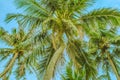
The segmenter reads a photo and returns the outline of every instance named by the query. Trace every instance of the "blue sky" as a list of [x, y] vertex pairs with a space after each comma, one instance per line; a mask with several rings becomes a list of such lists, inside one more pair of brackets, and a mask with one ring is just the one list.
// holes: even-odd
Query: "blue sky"
[[[14, 0], [0, 0], [0, 26], [1, 26], [6, 30], [10, 32], [12, 28], [17, 27], [17, 25], [15, 21], [13, 21], [7, 24], [8, 23], [4, 22], [4, 20], [7, 14], [10, 13], [17, 13], [21, 12], [17, 9], [16, 8], [14, 4], [13, 3]], [[93, 5], [90, 9], [100, 8], [104, 7], [108, 7], [120, 9], [120, 0], [95, 0], [98, 1], [94, 4], [96, 5]], [[27, 76], [30, 78], [27, 80], [34, 80], [36, 79], [32, 76]], [[4, 43], [0, 43], [0, 49], [2, 47], [6, 47]], [[1, 69], [2, 65], [0, 64], [1, 65], [0, 68], [1, 70], [2, 68]], [[114, 76], [113, 79], [114, 80], [115, 80]], [[11, 80], [13, 80], [12, 77]]]

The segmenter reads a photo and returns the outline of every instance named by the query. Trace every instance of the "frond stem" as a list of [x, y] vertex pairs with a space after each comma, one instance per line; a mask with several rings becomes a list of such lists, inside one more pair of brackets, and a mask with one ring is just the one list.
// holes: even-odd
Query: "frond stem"
[[0, 74], [0, 78], [5, 76], [5, 75], [12, 67], [18, 55], [18, 53], [15, 53], [13, 57], [10, 61], [8, 65], [4, 71]]
[[117, 80], [120, 80], [120, 77], [116, 67], [112, 59], [111, 58], [109, 53], [107, 53], [107, 56], [110, 64], [117, 78]]

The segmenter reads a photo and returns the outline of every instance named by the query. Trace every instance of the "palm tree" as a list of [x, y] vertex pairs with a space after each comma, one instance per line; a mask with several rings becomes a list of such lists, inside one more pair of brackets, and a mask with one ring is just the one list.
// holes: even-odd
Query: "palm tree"
[[[110, 73], [112, 73], [116, 75], [117, 80], [120, 80], [119, 71], [120, 67], [119, 69], [119, 58], [118, 54], [119, 50], [118, 52], [119, 44], [119, 39], [120, 41], [119, 36], [117, 33], [117, 29], [109, 28], [111, 29], [100, 29], [100, 33], [99, 36], [95, 36], [91, 37], [91, 41], [90, 41], [91, 45], [90, 43], [91, 51], [92, 49], [94, 50], [90, 52], [94, 54], [92, 55], [96, 55], [96, 60], [98, 64], [98, 67], [103, 66], [102, 68], [105, 73], [104, 75], [107, 75], [105, 76], [101, 75], [100, 79], [107, 77], [108, 79], [109, 80], [110, 80]], [[94, 49], [93, 47], [94, 45]], [[92, 41], [92, 44], [91, 42]]]
[[[85, 68], [87, 74], [90, 70], [90, 76], [92, 75], [92, 76], [96, 77], [96, 71], [91, 72], [93, 71], [91, 70], [96, 70], [96, 67], [94, 67], [96, 64], [94, 60], [95, 59], [91, 59], [91, 54], [88, 53], [89, 48], [86, 43], [84, 37], [86, 36], [90, 39], [95, 36], [99, 35], [100, 34], [100, 30], [101, 28], [105, 28], [106, 30], [107, 25], [111, 26], [115, 26], [113, 28], [117, 27], [119, 25], [120, 14], [119, 10], [115, 9], [107, 8], [97, 9], [86, 12], [86, 11], [90, 5], [91, 6], [94, 3], [93, 0], [25, 0], [16, 0], [15, 2], [19, 8], [23, 8], [25, 13], [26, 14], [9, 14], [7, 17], [6, 21], [8, 22], [14, 19], [15, 19], [19, 20], [23, 27], [24, 26], [28, 26], [30, 27], [35, 26], [35, 28], [40, 28], [39, 32], [43, 32], [45, 31], [49, 32], [50, 38], [50, 43], [52, 43], [50, 47], [50, 52], [47, 53], [52, 55], [50, 57], [46, 62], [47, 64], [45, 70], [44, 76], [44, 80], [49, 80], [53, 78], [54, 72], [55, 72], [58, 61], [60, 61], [63, 54], [67, 53], [69, 57], [77, 68], [81, 68], [81, 69]], [[86, 79], [87, 80], [89, 80], [90, 77], [87, 77], [89, 75], [86, 75]], [[108, 57], [110, 62], [111, 58], [109, 57]], [[85, 43], [85, 47], [84, 45]]]
[[[117, 31], [117, 29], [115, 30], [111, 28], [112, 29], [107, 30], [109, 29], [105, 30], [105, 29], [100, 30], [100, 35], [98, 36], [92, 36], [89, 42], [88, 41], [89, 45], [89, 50], [88, 50], [90, 54], [92, 54], [96, 60], [95, 62], [97, 63], [97, 66], [99, 70], [97, 71], [100, 72], [97, 76], [96, 79], [94, 78], [91, 80], [103, 80], [101, 79], [111, 80], [111, 76], [110, 75], [111, 73], [115, 75], [116, 75], [117, 80], [119, 80], [120, 79], [119, 76], [120, 72], [119, 71], [120, 68], [119, 63], [120, 63], [119, 58], [119, 46], [120, 36], [114, 31]], [[62, 74], [63, 78], [62, 76], [63, 80], [83, 80], [83, 79], [85, 75], [85, 70], [84, 70], [85, 68], [79, 71], [76, 70], [73, 65], [70, 65], [73, 63], [68, 64], [68, 65], [64, 74]]]
[[[11, 34], [6, 31], [2, 28], [0, 28], [0, 39], [4, 42], [10, 47], [6, 48], [0, 48], [0, 61], [4, 61], [5, 59], [9, 59], [9, 63], [8, 61], [7, 64], [5, 68], [1, 74], [0, 72], [0, 78], [3, 78], [3, 80], [8, 80], [10, 76], [13, 73], [11, 72], [15, 72], [16, 76], [16, 79], [25, 78], [26, 71], [31, 71], [31, 68], [33, 68], [33, 66], [37, 66], [38, 64], [36, 59], [38, 55], [38, 51], [40, 54], [40, 51], [42, 51], [40, 47], [39, 48], [35, 46], [38, 46], [36, 45], [34, 46], [34, 38], [32, 37], [33, 35], [34, 30], [33, 29], [29, 29], [29, 31], [26, 31], [24, 28], [20, 27], [18, 28], [20, 29], [13, 29], [12, 33]], [[34, 51], [33, 49], [34, 48]], [[16, 67], [18, 68], [15, 68]]]

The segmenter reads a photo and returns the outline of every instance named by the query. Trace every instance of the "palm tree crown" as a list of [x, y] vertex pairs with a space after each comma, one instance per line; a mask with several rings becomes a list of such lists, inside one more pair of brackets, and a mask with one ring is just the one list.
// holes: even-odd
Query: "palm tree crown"
[[9, 57], [10, 61], [7, 64], [6, 68], [5, 69], [1, 74], [0, 72], [0, 77], [3, 77], [4, 80], [9, 79], [9, 75], [11, 74], [12, 70], [13, 67], [16, 66], [17, 66], [17, 69], [15, 71], [16, 75], [16, 79], [17, 77], [18, 79], [24, 76], [25, 76], [25, 70], [29, 70], [28, 67], [28, 66], [33, 67], [30, 65], [33, 65], [32, 61], [36, 58], [34, 57], [33, 56], [33, 46], [34, 48], [31, 36], [32, 35], [31, 32], [33, 30], [28, 31], [30, 32], [25, 32], [24, 29], [20, 28], [17, 30], [18, 29], [13, 29], [12, 34], [11, 34], [7, 32], [2, 28], [0, 28], [0, 39], [7, 44], [10, 48], [0, 48], [0, 55], [1, 61], [8, 58], [8, 57], [12, 55], [11, 60]]

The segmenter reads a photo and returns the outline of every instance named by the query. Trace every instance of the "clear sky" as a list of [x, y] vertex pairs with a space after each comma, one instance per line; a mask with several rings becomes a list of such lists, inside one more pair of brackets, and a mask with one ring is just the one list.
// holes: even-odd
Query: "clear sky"
[[[16, 9], [15, 5], [13, 3], [14, 0], [0, 0], [0, 26], [1, 26], [6, 30], [10, 32], [10, 31], [13, 27], [17, 27], [17, 25], [15, 21], [13, 21], [9, 23], [8, 24], [4, 22], [4, 20], [7, 14], [10, 13], [19, 13], [20, 11]], [[95, 6], [94, 4], [89, 10], [97, 8], [107, 7], [116, 8], [120, 9], [120, 0], [96, 0]], [[29, 77], [28, 80], [37, 80], [31, 75], [26, 75]], [[0, 43], [0, 49], [2, 47], [6, 47], [4, 43]], [[0, 64], [0, 73], [2, 68], [3, 70], [1, 63]], [[116, 80], [113, 76], [112, 79], [112, 80]], [[15, 80], [13, 79], [11, 78], [11, 80]]]

